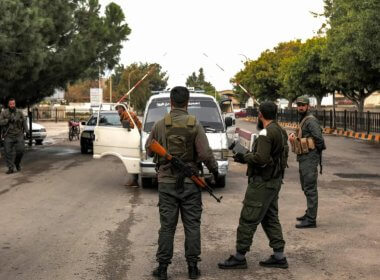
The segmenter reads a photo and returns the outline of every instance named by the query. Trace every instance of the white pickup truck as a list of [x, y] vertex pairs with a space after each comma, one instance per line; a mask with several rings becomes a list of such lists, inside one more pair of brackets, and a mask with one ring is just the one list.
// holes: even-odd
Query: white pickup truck
[[[146, 188], [155, 182], [157, 176], [154, 163], [153, 158], [147, 157], [145, 149], [145, 143], [155, 122], [163, 118], [166, 113], [170, 112], [170, 96], [169, 92], [163, 92], [158, 94], [151, 96], [146, 105], [143, 121], [141, 136], [135, 124], [135, 129], [129, 129], [113, 125], [108, 126], [103, 124], [99, 126], [99, 120], [94, 132], [95, 136], [94, 145], [94, 158], [102, 158], [103, 156], [112, 155], [118, 157], [123, 163], [128, 173], [133, 174], [139, 174], [139, 185]], [[218, 183], [218, 187], [224, 187], [228, 169], [228, 145], [232, 140], [234, 136], [234, 129], [227, 135], [227, 127], [231, 127], [233, 122], [231, 118], [227, 117], [223, 120], [220, 108], [215, 99], [209, 95], [198, 93], [190, 93], [190, 97], [188, 109], [190, 115], [194, 115], [204, 128], [211, 148], [218, 163], [219, 173], [222, 176]], [[203, 172], [206, 179], [212, 176], [205, 166]]]

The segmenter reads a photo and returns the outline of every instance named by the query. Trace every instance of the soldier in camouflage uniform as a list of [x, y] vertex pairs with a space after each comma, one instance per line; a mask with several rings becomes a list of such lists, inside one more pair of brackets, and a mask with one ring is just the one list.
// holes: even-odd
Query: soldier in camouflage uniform
[[[176, 179], [181, 176], [178, 171], [171, 167], [171, 163], [155, 155], [155, 160], [158, 170], [158, 184], [160, 221], [161, 227], [159, 231], [158, 247], [156, 258], [159, 265], [152, 274], [160, 279], [167, 279], [167, 267], [171, 262], [173, 254], [173, 242], [179, 215], [180, 212], [185, 231], [185, 255], [188, 265], [189, 279], [197, 279], [200, 274], [197, 264], [201, 252], [200, 229], [202, 208], [201, 191], [188, 177], [184, 182]], [[153, 139], [157, 140], [161, 145], [167, 149], [170, 154], [181, 159], [197, 171], [200, 162], [204, 162], [207, 167], [216, 179], [218, 176], [218, 165], [209, 146], [208, 140], [203, 128], [198, 122], [195, 117], [188, 114], [187, 109], [189, 98], [189, 92], [187, 88], [183, 87], [176, 87], [171, 90], [170, 96], [171, 102], [171, 111], [161, 120], [155, 123], [146, 144], [147, 155], [154, 156], [148, 147]]]
[[318, 193], [317, 189], [318, 165], [321, 161], [321, 157], [322, 151], [326, 148], [323, 136], [322, 135], [322, 130], [317, 119], [309, 112], [309, 98], [305, 96], [302, 96], [297, 99], [297, 109], [301, 117], [300, 122], [299, 135], [290, 134], [289, 139], [292, 144], [293, 145], [297, 137], [305, 139], [313, 139], [313, 149], [309, 149], [309, 151], [305, 153], [297, 153], [297, 160], [299, 163], [299, 170], [301, 186], [306, 198], [307, 204], [307, 208], [304, 215], [296, 218], [300, 223], [296, 225], [296, 228], [315, 228], [318, 208]]
[[[2, 126], [2, 132], [4, 139], [4, 151], [8, 170], [5, 174], [10, 174], [14, 172], [14, 166], [19, 172], [21, 169], [20, 163], [23, 156], [24, 150], [24, 131], [27, 131], [27, 127], [26, 120], [22, 112], [16, 109], [16, 104], [14, 99], [10, 99], [8, 103], [8, 108], [3, 110], [0, 115], [0, 126]], [[15, 157], [13, 151], [15, 150], [16, 154]]]
[[250, 249], [257, 227], [260, 223], [269, 240], [269, 245], [275, 253], [266, 260], [259, 262], [260, 266], [268, 267], [287, 268], [288, 264], [284, 252], [285, 242], [283, 238], [281, 225], [279, 221], [278, 212], [278, 199], [282, 181], [283, 174], [282, 161], [281, 159], [288, 150], [287, 139], [287, 134], [276, 122], [277, 106], [272, 102], [265, 102], [260, 105], [258, 119], [259, 117], [258, 128], [262, 128], [257, 139], [254, 144], [253, 151], [245, 154], [238, 153], [234, 156], [235, 161], [248, 164], [247, 173], [249, 183], [246, 191], [240, 216], [239, 225], [237, 229], [236, 249], [236, 253], [224, 261], [218, 264], [219, 268], [224, 269], [242, 269], [247, 268], [247, 263], [245, 255]]

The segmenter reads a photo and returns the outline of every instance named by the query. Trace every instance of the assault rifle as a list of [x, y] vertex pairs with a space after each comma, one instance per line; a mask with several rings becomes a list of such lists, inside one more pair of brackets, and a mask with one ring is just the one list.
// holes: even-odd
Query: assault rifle
[[215, 195], [212, 188], [208, 186], [206, 182], [198, 176], [197, 172], [180, 159], [169, 154], [164, 147], [159, 144], [156, 140], [152, 140], [151, 144], [149, 145], [149, 149], [153, 152], [164, 158], [170, 162], [172, 166], [187, 177], [191, 179], [197, 186], [206, 190], [212, 197], [216, 199], [216, 201], [220, 203], [222, 198], [222, 196], [218, 198]]

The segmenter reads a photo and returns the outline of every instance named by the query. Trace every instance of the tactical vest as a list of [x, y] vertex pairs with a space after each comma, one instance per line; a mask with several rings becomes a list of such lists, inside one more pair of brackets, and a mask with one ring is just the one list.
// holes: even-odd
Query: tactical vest
[[292, 152], [298, 155], [302, 154], [306, 154], [310, 151], [315, 149], [315, 143], [313, 138], [312, 137], [302, 138], [302, 131], [303, 127], [308, 119], [316, 118], [312, 115], [308, 115], [304, 117], [296, 131], [296, 138], [292, 144]]
[[[196, 133], [196, 120], [195, 116], [189, 115], [185, 116], [187, 117], [186, 121], [177, 121], [173, 120], [170, 114], [166, 114], [164, 121], [165, 127], [165, 138], [163, 142], [164, 146], [172, 156], [179, 158], [185, 162], [196, 162], [196, 156], [194, 144]], [[158, 162], [161, 164], [165, 164], [165, 160], [161, 157]]]

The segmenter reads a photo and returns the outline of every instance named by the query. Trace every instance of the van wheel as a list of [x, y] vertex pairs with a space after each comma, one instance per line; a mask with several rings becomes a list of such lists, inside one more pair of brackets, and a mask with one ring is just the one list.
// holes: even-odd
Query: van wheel
[[226, 184], [226, 176], [221, 176], [223, 177], [218, 178], [218, 180], [216, 184], [216, 187], [220, 188], [224, 188]]
[[152, 178], [144, 177], [139, 176], [138, 181], [138, 182], [140, 186], [140, 187], [145, 188], [151, 188], [152, 186]]
[[87, 154], [88, 153], [88, 149], [86, 145], [81, 145], [81, 153], [83, 154]]
[[34, 141], [36, 142], [36, 145], [42, 145], [43, 140], [39, 139]]

